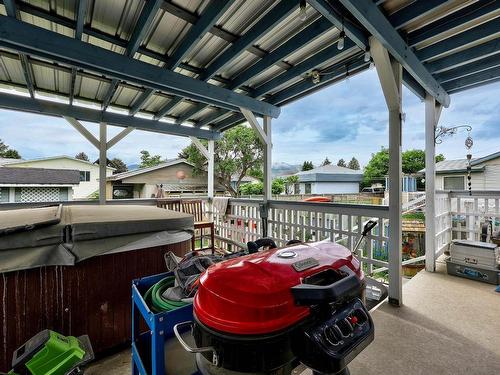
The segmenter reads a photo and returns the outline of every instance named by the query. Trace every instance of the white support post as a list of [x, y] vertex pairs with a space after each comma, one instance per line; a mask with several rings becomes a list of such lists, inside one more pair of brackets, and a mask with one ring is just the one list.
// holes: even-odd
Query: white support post
[[208, 140], [208, 194], [208, 198], [210, 203], [213, 199], [214, 195], [214, 175], [215, 159], [214, 155], [215, 147], [215, 141], [213, 140]]
[[263, 143], [264, 144], [270, 143], [269, 142], [266, 132], [260, 125], [257, 120], [254, 114], [250, 111], [244, 108], [240, 108], [241, 112], [254, 130], [258, 133], [257, 134]]
[[191, 141], [207, 160], [208, 161], [207, 170], [208, 179], [207, 180], [207, 193], [210, 203], [214, 196], [214, 163], [215, 159], [214, 158], [215, 144], [214, 140], [208, 140], [208, 148], [205, 147], [198, 138], [194, 137], [190, 137]]
[[436, 252], [436, 222], [435, 199], [435, 131], [440, 115], [442, 106], [437, 104], [434, 97], [427, 95], [425, 99], [425, 189], [426, 195], [425, 218], [426, 231], [425, 238], [425, 262], [426, 270], [430, 272], [435, 272]]
[[266, 202], [272, 198], [272, 134], [271, 117], [267, 116], [264, 116], [263, 127], [267, 142], [265, 143], [264, 158], [264, 201]]
[[192, 142], [196, 147], [202, 154], [206, 159], [209, 159], [209, 153], [208, 151], [198, 138], [192, 136], [190, 137], [189, 137]]
[[106, 182], [107, 160], [107, 127], [106, 123], [100, 123], [99, 126], [100, 133], [99, 152], [99, 205], [106, 205]]
[[389, 183], [390, 187], [389, 198], [389, 294], [389, 302], [394, 305], [401, 306], [403, 302], [402, 291], [402, 225], [401, 221], [402, 203], [402, 164], [401, 157], [402, 123], [402, 67], [375, 38], [370, 37], [370, 50], [374, 60], [381, 85], [389, 112]]
[[263, 121], [263, 126], [261, 126], [253, 113], [245, 108], [240, 108], [241, 112], [252, 127], [254, 129], [264, 145], [264, 202], [266, 202], [272, 198], [272, 175], [271, 171], [272, 163], [272, 137], [271, 116], [264, 116]]

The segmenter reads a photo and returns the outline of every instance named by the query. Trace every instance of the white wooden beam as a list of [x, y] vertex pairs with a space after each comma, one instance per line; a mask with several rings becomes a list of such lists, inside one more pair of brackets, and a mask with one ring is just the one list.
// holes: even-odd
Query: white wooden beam
[[107, 143], [107, 150], [108, 150], [115, 145], [133, 131], [136, 129], [132, 127], [128, 127], [124, 129], [110, 140]]
[[99, 204], [102, 205], [106, 204], [106, 187], [107, 157], [107, 140], [106, 142], [107, 134], [107, 127], [106, 123], [100, 123], [99, 126], [100, 133], [99, 152]]
[[240, 108], [241, 112], [254, 130], [256, 131], [263, 144], [266, 145], [269, 141], [266, 133], [262, 126], [258, 123], [258, 121], [253, 112], [244, 108]]
[[69, 123], [94, 146], [99, 149], [100, 147], [99, 140], [90, 133], [79, 121], [74, 118], [70, 117], [64, 117], [67, 122]]
[[370, 37], [370, 52], [374, 61], [382, 88], [389, 110], [397, 110], [399, 107], [398, 103], [399, 103], [400, 92], [392, 67], [391, 58], [388, 52], [381, 44], [378, 40], [373, 37]]
[[402, 289], [402, 168], [401, 150], [402, 142], [402, 67], [373, 36], [370, 40], [370, 47], [389, 112], [389, 184], [390, 188], [389, 195], [389, 238], [388, 242], [389, 250], [389, 302], [394, 305], [401, 306], [403, 302]]
[[201, 153], [202, 153], [204, 157], [208, 160], [210, 156], [208, 151], [198, 138], [194, 137], [190, 136], [192, 137], [189, 137], [192, 142]]
[[265, 142], [264, 157], [264, 201], [266, 202], [272, 198], [272, 134], [271, 117], [267, 116], [264, 116], [263, 124], [264, 126], [263, 130], [267, 141]]
[[213, 199], [214, 195], [214, 177], [215, 159], [214, 155], [215, 147], [215, 141], [213, 140], [208, 140], [208, 171], [207, 169], [208, 177], [208, 184], [207, 188], [208, 188], [207, 194], [210, 202]]
[[436, 222], [435, 199], [435, 132], [442, 109], [442, 105], [436, 103], [435, 98], [428, 94], [425, 99], [425, 186], [426, 195], [425, 218], [426, 231], [425, 240], [425, 262], [426, 270], [430, 272], [435, 272], [436, 252]]

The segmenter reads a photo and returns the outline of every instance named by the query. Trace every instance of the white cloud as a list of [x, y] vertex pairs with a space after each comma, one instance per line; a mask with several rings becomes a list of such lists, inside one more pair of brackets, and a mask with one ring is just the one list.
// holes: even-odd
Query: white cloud
[[[305, 160], [311, 160], [317, 165], [327, 156], [333, 161], [355, 157], [364, 165], [369, 160], [372, 153], [388, 145], [387, 110], [375, 70], [370, 70], [351, 78], [349, 82], [341, 82], [284, 107], [281, 116], [273, 122], [273, 161], [300, 164]], [[98, 158], [97, 150], [63, 119], [19, 112], [0, 110], [0, 138], [17, 150], [26, 158], [63, 154], [72, 155], [84, 150], [91, 158]], [[449, 126], [467, 124], [473, 127], [472, 135], [475, 142], [472, 154], [479, 156], [500, 150], [500, 109], [498, 98], [500, 83], [490, 85], [453, 95], [450, 108], [443, 110], [440, 125]], [[110, 150], [110, 158], [119, 157], [129, 164], [139, 162], [139, 152], [144, 149], [170, 159], [177, 157], [178, 152], [189, 143], [188, 138], [139, 131], [135, 131]], [[403, 100], [403, 109], [406, 114], [406, 120], [403, 126], [403, 149], [424, 148], [424, 104], [405, 88]], [[463, 143], [467, 133], [461, 132], [438, 146], [437, 151], [449, 158], [463, 158], [466, 153]], [[86, 124], [93, 134], [98, 135], [98, 124]], [[117, 133], [123, 128], [109, 127], [109, 138]]]

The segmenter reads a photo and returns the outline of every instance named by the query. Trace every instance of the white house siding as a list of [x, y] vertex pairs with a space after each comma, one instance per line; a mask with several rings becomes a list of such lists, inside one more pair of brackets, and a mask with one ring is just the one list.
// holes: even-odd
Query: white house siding
[[[90, 172], [90, 181], [81, 181], [78, 186], [74, 186], [72, 194], [74, 200], [89, 198], [88, 197], [99, 189], [99, 165], [84, 162], [70, 158], [65, 158], [61, 157], [61, 158], [42, 160], [30, 160], [20, 163], [15, 163], [8, 166], [15, 167], [48, 168], [53, 169], [88, 171]], [[107, 168], [107, 176], [112, 176], [112, 169]]]
[[485, 165], [484, 182], [484, 189], [487, 190], [500, 190], [500, 164], [496, 165]]
[[[340, 194], [359, 193], [359, 183], [353, 182], [311, 182], [311, 194]], [[300, 183], [300, 194], [305, 194], [305, 185], [308, 183]]]

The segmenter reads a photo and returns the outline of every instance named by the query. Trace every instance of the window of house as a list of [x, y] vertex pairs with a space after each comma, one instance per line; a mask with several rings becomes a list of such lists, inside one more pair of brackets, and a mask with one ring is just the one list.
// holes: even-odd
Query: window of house
[[310, 183], [306, 183], [305, 186], [305, 194], [311, 194], [311, 185]]
[[464, 176], [444, 176], [443, 179], [444, 190], [465, 190], [465, 180]]
[[90, 171], [80, 171], [80, 182], [85, 182], [90, 181]]
[[294, 186], [294, 194], [298, 194], [296, 195], [300, 194], [300, 185], [299, 183], [295, 183]]

